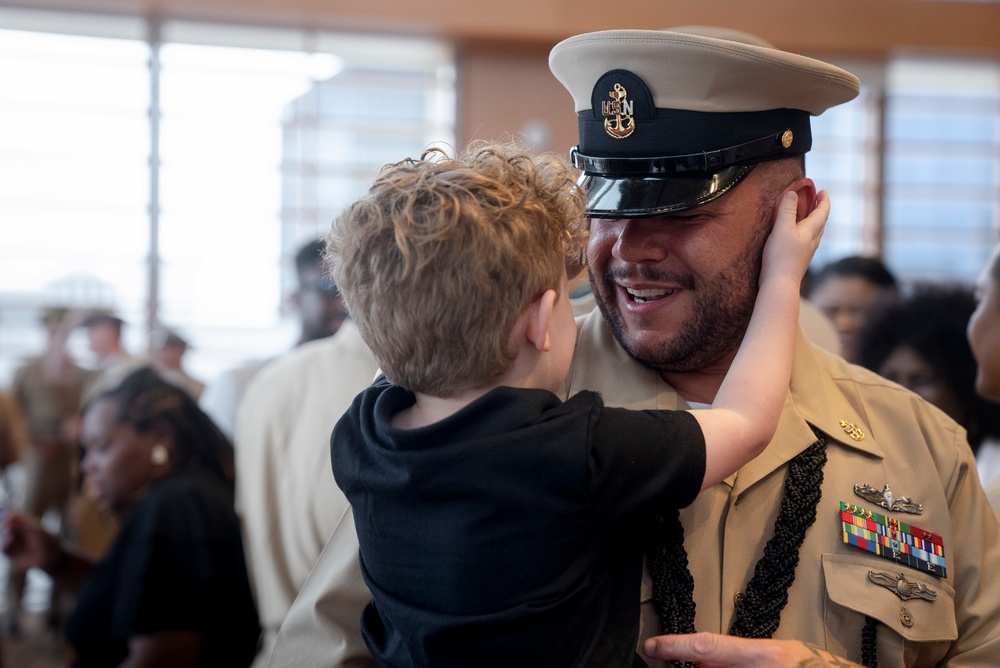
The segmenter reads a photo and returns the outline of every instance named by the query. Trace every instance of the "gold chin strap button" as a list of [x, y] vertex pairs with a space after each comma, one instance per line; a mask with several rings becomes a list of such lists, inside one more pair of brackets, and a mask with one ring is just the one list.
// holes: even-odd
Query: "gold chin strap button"
[[793, 142], [794, 136], [792, 130], [787, 130], [782, 133], [780, 138], [780, 142], [783, 148], [789, 148]]

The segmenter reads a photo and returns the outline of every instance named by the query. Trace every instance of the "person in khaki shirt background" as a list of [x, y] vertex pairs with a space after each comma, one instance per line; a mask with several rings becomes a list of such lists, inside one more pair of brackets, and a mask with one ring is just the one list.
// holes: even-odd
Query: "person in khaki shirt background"
[[[994, 247], [990, 257], [977, 282], [976, 289], [978, 304], [968, 323], [966, 334], [977, 364], [976, 389], [978, 396], [991, 401], [1000, 401], [1000, 243]], [[987, 496], [994, 510], [1000, 515], [1000, 475], [985, 483]]]
[[351, 510], [341, 490], [332, 481], [329, 442], [333, 427], [355, 397], [375, 378], [378, 366], [353, 322], [347, 319], [334, 335], [305, 343], [263, 368], [252, 380], [241, 403], [236, 429], [236, 500], [250, 576], [262, 628], [262, 645], [254, 666], [266, 666], [280, 625], [334, 528]]
[[[1000, 658], [1000, 579], [988, 577], [1000, 562], [1000, 525], [987, 504], [963, 430], [938, 410], [902, 388], [814, 346], [800, 335], [796, 343], [791, 383], [778, 430], [765, 452], [730, 479], [702, 493], [679, 517], [664, 517], [661, 532], [651, 532], [647, 574], [641, 591], [643, 649], [659, 659], [683, 659], [707, 667], [780, 665], [991, 666]], [[855, 97], [858, 80], [837, 67], [770, 48], [750, 35], [700, 27], [655, 31], [608, 31], [577, 36], [556, 45], [549, 59], [553, 73], [572, 92], [579, 115], [580, 144], [573, 152], [590, 200], [591, 234], [588, 256], [598, 310], [582, 318], [565, 396], [583, 388], [601, 392], [607, 404], [636, 409], [676, 409], [711, 404], [749, 320], [767, 222], [785, 189], [796, 190], [804, 213], [812, 206], [817, 187], [805, 177], [802, 156], [810, 147], [809, 117]], [[361, 581], [353, 523], [347, 515], [332, 537], [280, 630], [271, 666], [349, 666], [369, 663], [358, 629], [358, 616], [368, 596]], [[866, 550], [883, 540], [889, 544], [880, 555]]]

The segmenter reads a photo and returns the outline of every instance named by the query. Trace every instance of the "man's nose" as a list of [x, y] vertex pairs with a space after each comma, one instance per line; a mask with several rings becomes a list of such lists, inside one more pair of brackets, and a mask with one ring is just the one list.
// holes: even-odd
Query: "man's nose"
[[664, 237], [652, 225], [662, 225], [662, 222], [655, 223], [647, 219], [632, 219], [624, 221], [613, 249], [612, 253], [615, 258], [624, 262], [634, 263], [645, 262], [655, 262], [665, 259], [667, 255], [667, 249]]

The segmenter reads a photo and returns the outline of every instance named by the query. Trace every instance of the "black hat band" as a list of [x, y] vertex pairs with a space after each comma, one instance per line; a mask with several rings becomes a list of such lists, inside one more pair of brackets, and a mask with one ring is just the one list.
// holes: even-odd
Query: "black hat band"
[[577, 166], [591, 173], [632, 175], [651, 174], [665, 175], [697, 171], [711, 172], [726, 167], [805, 153], [811, 149], [811, 132], [808, 112], [790, 109], [749, 112], [715, 113], [680, 110], [656, 109], [655, 118], [636, 120], [634, 129], [626, 139], [615, 138], [606, 131], [604, 121], [588, 110], [578, 114], [580, 144], [577, 150], [580, 162]]
[[675, 175], [693, 172], [713, 172], [726, 167], [780, 157], [783, 153], [794, 154], [798, 151], [785, 150], [782, 144], [789, 139], [787, 132], [779, 135], [763, 137], [749, 142], [715, 151], [676, 156], [658, 157], [623, 158], [619, 157], [611, 158], [583, 155], [576, 146], [571, 151], [571, 157], [575, 167], [587, 173], [608, 176], [652, 176]]

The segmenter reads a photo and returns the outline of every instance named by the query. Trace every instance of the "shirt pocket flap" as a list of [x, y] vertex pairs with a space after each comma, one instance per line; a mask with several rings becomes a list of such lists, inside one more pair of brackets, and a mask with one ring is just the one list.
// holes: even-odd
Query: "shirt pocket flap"
[[[928, 642], [955, 641], [958, 636], [955, 615], [954, 589], [943, 580], [885, 560], [875, 560], [853, 555], [824, 554], [822, 560], [827, 596], [832, 603], [877, 620], [910, 642]], [[904, 601], [893, 591], [872, 581], [869, 577], [870, 571], [876, 574], [886, 574], [894, 580], [901, 574], [909, 582], [923, 585], [937, 594], [933, 601], [915, 597]]]

